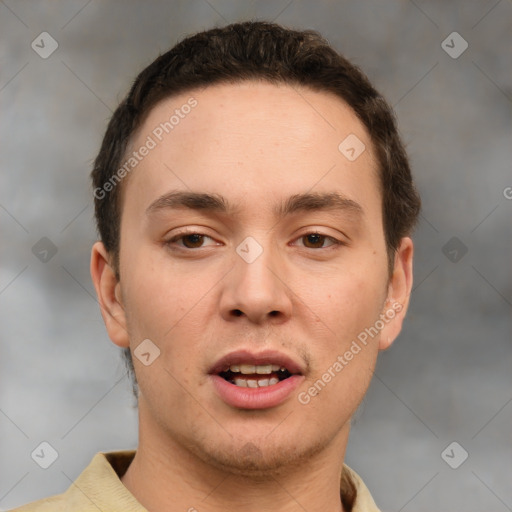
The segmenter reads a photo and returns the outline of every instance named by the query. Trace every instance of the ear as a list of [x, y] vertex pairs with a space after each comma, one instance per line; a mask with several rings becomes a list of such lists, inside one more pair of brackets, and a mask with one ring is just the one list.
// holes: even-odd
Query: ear
[[389, 348], [400, 332], [408, 308], [413, 279], [413, 243], [410, 237], [403, 237], [399, 247], [395, 254], [394, 267], [393, 272], [388, 285], [388, 292], [386, 301], [381, 316], [385, 324], [380, 334], [379, 349], [382, 350]]
[[91, 257], [90, 271], [100, 306], [103, 319], [109, 336], [113, 343], [121, 347], [129, 347], [129, 339], [126, 327], [126, 317], [124, 307], [121, 299], [120, 284], [109, 262], [110, 260], [109, 255], [102, 242], [97, 242], [93, 245]]

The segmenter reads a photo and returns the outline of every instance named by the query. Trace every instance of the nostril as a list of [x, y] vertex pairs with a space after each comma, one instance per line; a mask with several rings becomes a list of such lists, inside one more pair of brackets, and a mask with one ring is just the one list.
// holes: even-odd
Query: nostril
[[[232, 310], [231, 310], [230, 314], [235, 317], [240, 317], [245, 315], [245, 314], [242, 310], [238, 309], [234, 309]], [[281, 311], [273, 310], [268, 313], [268, 316], [273, 318], [275, 317], [279, 317], [281, 313], [279, 312]]]

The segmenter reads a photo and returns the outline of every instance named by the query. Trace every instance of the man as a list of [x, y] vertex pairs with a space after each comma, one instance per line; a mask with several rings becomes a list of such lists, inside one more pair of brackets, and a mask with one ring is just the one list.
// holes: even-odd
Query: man
[[389, 347], [400, 331], [411, 293], [413, 245], [409, 236], [421, 206], [390, 108], [363, 74], [314, 33], [293, 31], [270, 23], [246, 22], [190, 36], [156, 60], [139, 75], [129, 93], [113, 115], [92, 173], [97, 221], [101, 240], [92, 249], [91, 272], [110, 340], [124, 349], [135, 375], [139, 409], [139, 445], [137, 451], [99, 454], [66, 493], [18, 509], [22, 511], [226, 511], [377, 511], [375, 504], [362, 480], [343, 463], [352, 418], [369, 385], [379, 351]]

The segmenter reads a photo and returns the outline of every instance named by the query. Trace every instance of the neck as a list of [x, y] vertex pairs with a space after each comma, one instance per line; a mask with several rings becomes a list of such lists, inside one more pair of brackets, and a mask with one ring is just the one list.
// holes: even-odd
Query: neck
[[207, 509], [212, 512], [223, 512], [227, 510], [240, 510], [246, 512], [269, 510], [277, 512], [318, 512], [322, 511], [343, 512], [340, 496], [340, 479], [349, 430], [348, 424], [325, 449], [299, 464], [270, 472], [261, 472], [257, 474], [240, 474], [225, 468], [220, 468], [202, 460], [194, 453], [149, 422], [143, 420], [139, 410], [140, 419], [139, 430], [139, 447], [132, 463], [121, 480], [143, 507], [152, 512], [168, 512], [181, 511], [196, 512]]

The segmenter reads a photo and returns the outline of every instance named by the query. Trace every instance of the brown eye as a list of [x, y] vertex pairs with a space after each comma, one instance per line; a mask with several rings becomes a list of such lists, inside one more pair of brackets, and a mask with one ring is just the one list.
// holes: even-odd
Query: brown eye
[[211, 237], [207, 235], [196, 232], [182, 232], [165, 242], [165, 245], [172, 250], [179, 251], [183, 254], [196, 252], [195, 249], [200, 249], [210, 247], [223, 245], [222, 243], [218, 242]]
[[182, 238], [183, 245], [188, 248], [197, 248], [202, 246], [204, 241], [204, 235], [198, 234], [192, 234], [188, 235], [184, 235]]
[[314, 234], [310, 234], [303, 236], [303, 238], [304, 246], [310, 248], [322, 248], [327, 237], [323, 235], [316, 233], [312, 233]]

